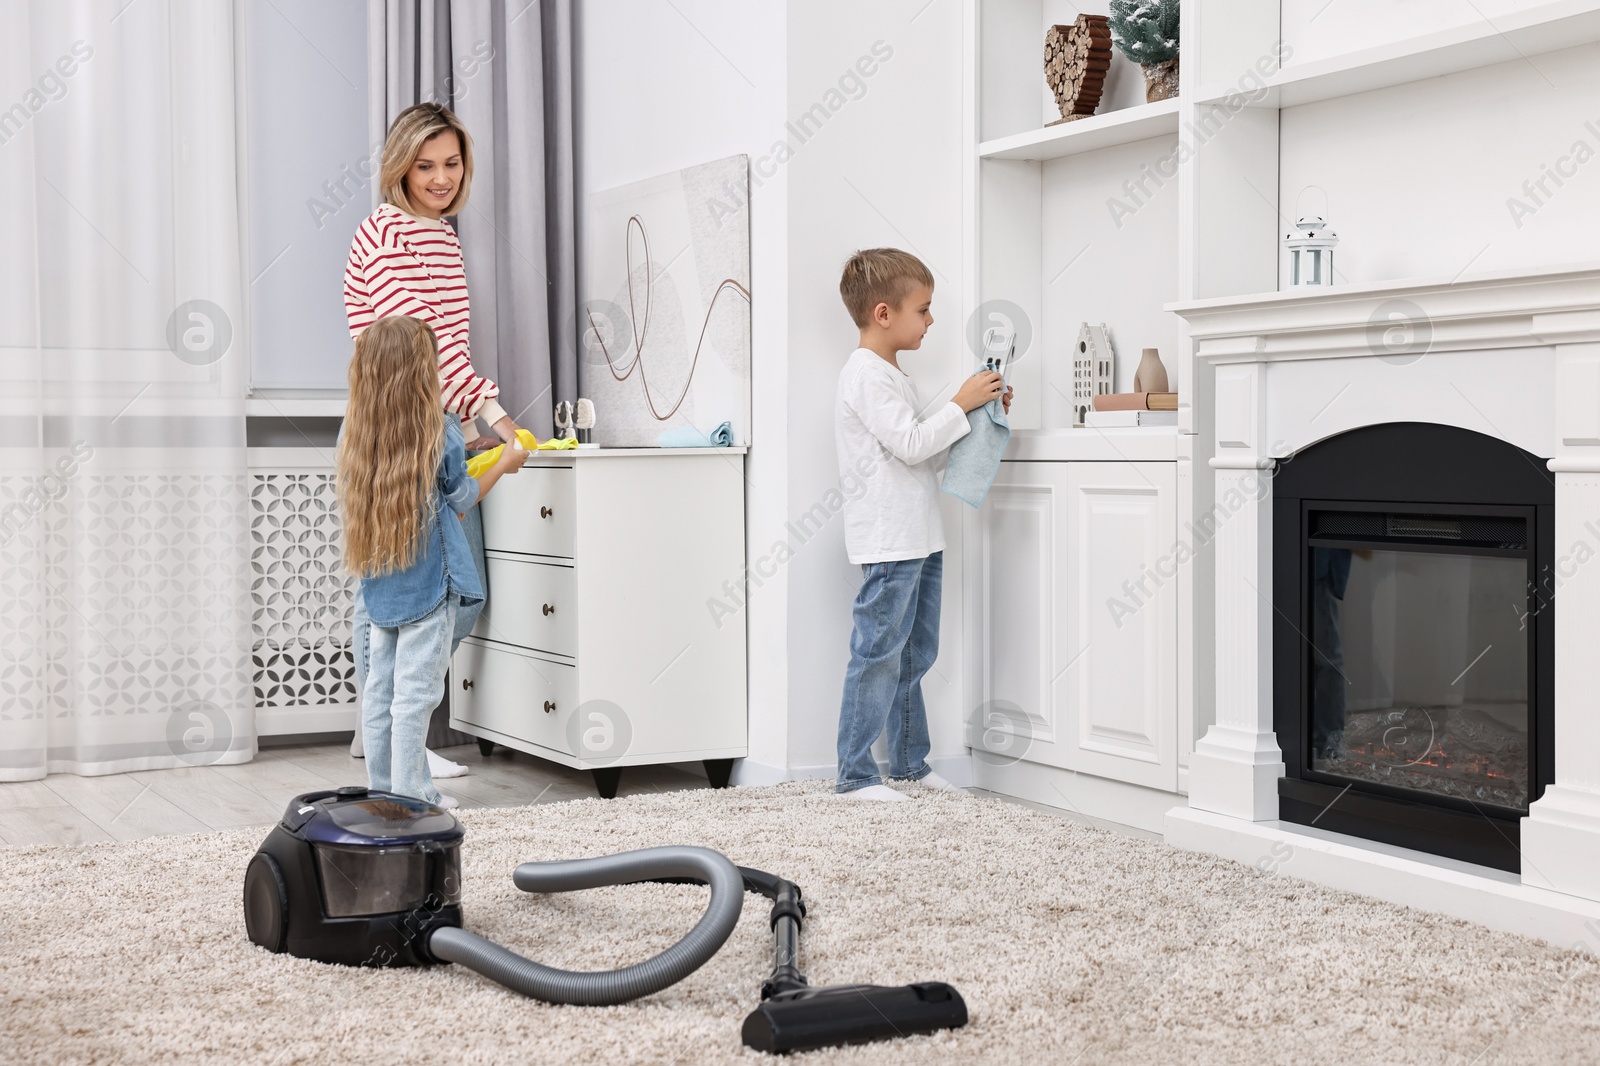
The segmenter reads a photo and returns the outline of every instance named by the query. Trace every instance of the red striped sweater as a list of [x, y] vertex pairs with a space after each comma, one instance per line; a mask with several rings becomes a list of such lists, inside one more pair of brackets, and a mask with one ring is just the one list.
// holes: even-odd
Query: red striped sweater
[[462, 249], [454, 230], [444, 220], [414, 217], [389, 204], [383, 204], [361, 224], [353, 240], [344, 278], [344, 298], [352, 338], [356, 337], [377, 318], [398, 315], [416, 317], [428, 323], [438, 336], [440, 389], [445, 409], [467, 417], [482, 416], [490, 426], [507, 414], [497, 401], [499, 386], [474, 372], [469, 349], [469, 304]]

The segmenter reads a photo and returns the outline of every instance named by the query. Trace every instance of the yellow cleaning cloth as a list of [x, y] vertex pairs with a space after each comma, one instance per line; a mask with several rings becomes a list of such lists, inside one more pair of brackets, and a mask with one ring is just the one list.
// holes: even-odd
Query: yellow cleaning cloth
[[[538, 443], [533, 434], [525, 429], [518, 429], [517, 434], [517, 441], [526, 451], [565, 450], [577, 449], [578, 443], [575, 437], [562, 439], [553, 438]], [[499, 459], [505, 445], [501, 445], [480, 454], [467, 458], [467, 469], [470, 476], [479, 477]]]

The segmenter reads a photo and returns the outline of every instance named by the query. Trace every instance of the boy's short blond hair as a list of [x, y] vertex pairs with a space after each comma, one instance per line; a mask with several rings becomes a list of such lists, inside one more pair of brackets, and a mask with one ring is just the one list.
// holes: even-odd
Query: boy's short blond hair
[[840, 283], [842, 300], [858, 328], [865, 328], [870, 321], [873, 308], [879, 303], [886, 303], [895, 309], [918, 284], [933, 289], [935, 280], [926, 265], [916, 256], [896, 248], [875, 248], [856, 251], [845, 264]]

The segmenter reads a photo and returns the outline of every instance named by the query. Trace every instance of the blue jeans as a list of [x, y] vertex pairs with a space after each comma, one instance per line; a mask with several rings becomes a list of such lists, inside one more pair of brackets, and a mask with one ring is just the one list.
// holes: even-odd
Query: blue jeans
[[851, 651], [839, 721], [837, 791], [844, 792], [883, 783], [870, 747], [887, 725], [890, 777], [918, 781], [931, 771], [926, 762], [930, 744], [921, 680], [937, 659], [943, 555], [940, 551], [924, 558], [863, 565], [863, 583], [854, 604]]
[[451, 637], [459, 616], [459, 598], [451, 593], [443, 605], [416, 622], [393, 628], [369, 624], [369, 672], [362, 700], [363, 740], [370, 787], [438, 803], [441, 798], [433, 783], [426, 756], [425, 741], [432, 712], [442, 700], [451, 652]]
[[[475, 506], [467, 511], [462, 519], [464, 531], [476, 565], [481, 586], [485, 593], [485, 600], [469, 606], [459, 607], [450, 647], [452, 656], [464, 636], [469, 635], [487, 600], [488, 586], [480, 507]], [[358, 582], [353, 592], [352, 620], [352, 649], [355, 671], [355, 687], [359, 697], [364, 694], [368, 672], [370, 640], [368, 633], [370, 621]]]

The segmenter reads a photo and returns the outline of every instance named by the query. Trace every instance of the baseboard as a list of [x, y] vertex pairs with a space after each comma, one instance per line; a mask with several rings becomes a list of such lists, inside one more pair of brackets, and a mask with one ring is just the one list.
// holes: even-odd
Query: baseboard
[[730, 784], [737, 786], [767, 786], [779, 784], [790, 779], [784, 768], [748, 758], [735, 760], [730, 777]]
[[1254, 822], [1176, 805], [1165, 816], [1165, 840], [1169, 845], [1235, 860], [1266, 873], [1276, 873], [1542, 940], [1554, 946], [1600, 954], [1600, 902], [1524, 884], [1515, 874], [1279, 821]]
[[352, 739], [352, 730], [321, 733], [291, 733], [258, 735], [258, 749], [270, 749], [283, 747], [349, 745]]
[[[746, 758], [735, 761], [731, 782], [743, 786], [767, 786], [795, 780], [835, 780], [837, 767], [835, 763], [794, 766], [786, 768]], [[972, 787], [973, 781], [971, 756], [963, 753], [958, 755], [930, 756], [927, 762], [935, 772], [960, 787]], [[887, 763], [879, 761], [879, 772], [887, 778], [888, 772]]]
[[1180, 798], [1175, 793], [1025, 761], [998, 766], [982, 759], [970, 759], [974, 786], [1002, 795], [1017, 798], [1076, 813], [1090, 819], [1134, 827], [1156, 835], [1162, 833], [1166, 813]]
[[358, 723], [356, 704], [338, 705], [315, 705], [292, 707], [258, 708], [255, 713], [255, 730], [258, 737], [285, 735], [336, 733], [353, 733]]

